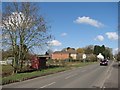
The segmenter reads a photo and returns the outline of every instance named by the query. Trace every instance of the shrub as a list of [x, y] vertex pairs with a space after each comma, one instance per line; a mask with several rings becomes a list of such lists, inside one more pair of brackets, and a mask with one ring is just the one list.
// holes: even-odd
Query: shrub
[[89, 56], [89, 60], [93, 62], [96, 61], [97, 61], [97, 59], [96, 55], [92, 54]]

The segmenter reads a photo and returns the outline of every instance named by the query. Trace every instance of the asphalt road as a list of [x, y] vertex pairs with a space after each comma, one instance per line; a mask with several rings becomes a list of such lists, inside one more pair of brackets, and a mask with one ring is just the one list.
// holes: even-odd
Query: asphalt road
[[82, 67], [71, 69], [73, 70], [70, 70], [58, 73], [49, 75], [47, 76], [40, 77], [33, 79], [25, 81], [15, 83], [2, 86], [4, 87], [2, 88], [35, 88], [35, 90], [38, 90], [40, 88], [118, 88], [118, 70], [117, 63], [112, 61], [109, 61], [109, 65], [107, 66], [100, 66], [99, 63], [86, 66], [81, 68]]

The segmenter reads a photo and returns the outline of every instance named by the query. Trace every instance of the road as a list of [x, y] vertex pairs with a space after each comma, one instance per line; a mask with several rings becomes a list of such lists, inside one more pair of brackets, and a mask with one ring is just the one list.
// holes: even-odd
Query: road
[[41, 88], [118, 88], [118, 70], [117, 63], [113, 61], [109, 61], [109, 65], [107, 66], [100, 66], [99, 63], [86, 66], [72, 69], [73, 70], [69, 70], [62, 72], [58, 73], [49, 75], [47, 76], [40, 77], [33, 79], [25, 81], [15, 83], [2, 86], [4, 87], [2, 88], [36, 88], [33, 90], [39, 90]]

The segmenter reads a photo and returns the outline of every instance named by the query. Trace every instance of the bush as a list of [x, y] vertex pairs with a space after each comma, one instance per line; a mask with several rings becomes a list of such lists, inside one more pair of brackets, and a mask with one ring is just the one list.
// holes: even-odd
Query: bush
[[89, 56], [89, 60], [93, 62], [96, 61], [97, 61], [97, 59], [96, 55], [92, 54]]
[[2, 65], [2, 75], [3, 77], [7, 76], [12, 75], [14, 69], [13, 68], [11, 65]]

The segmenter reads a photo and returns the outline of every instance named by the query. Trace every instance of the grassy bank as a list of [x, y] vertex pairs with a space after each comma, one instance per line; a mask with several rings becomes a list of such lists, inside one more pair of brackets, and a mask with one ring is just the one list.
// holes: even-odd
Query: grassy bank
[[64, 71], [70, 69], [72, 69], [74, 67], [81, 67], [95, 63], [93, 62], [79, 63], [81, 62], [77, 63], [78, 62], [73, 63], [69, 62], [70, 63], [66, 63], [65, 67], [59, 67], [49, 68], [44, 70], [38, 71], [29, 72], [16, 74], [5, 77], [2, 78], [2, 84], [4, 85], [5, 84], [9, 84], [10, 83], [22, 81], [34, 78], [47, 75], [59, 72]]
[[59, 67], [55, 68], [49, 69], [38, 71], [29, 72], [16, 74], [2, 78], [2, 82], [3, 86], [5, 84], [16, 82], [22, 81], [34, 78], [47, 75], [55, 73], [66, 70], [66, 68], [64, 67]]
[[66, 64], [66, 67], [81, 67], [92, 64], [96, 63], [98, 62], [87, 62], [83, 63], [85, 62], [79, 63], [75, 62], [75, 63], [68, 62], [70, 63]]
[[2, 76], [8, 76], [12, 74], [14, 69], [13, 68], [11, 65], [2, 65], [2, 69], [1, 67], [2, 71], [1, 75], [2, 73]]

